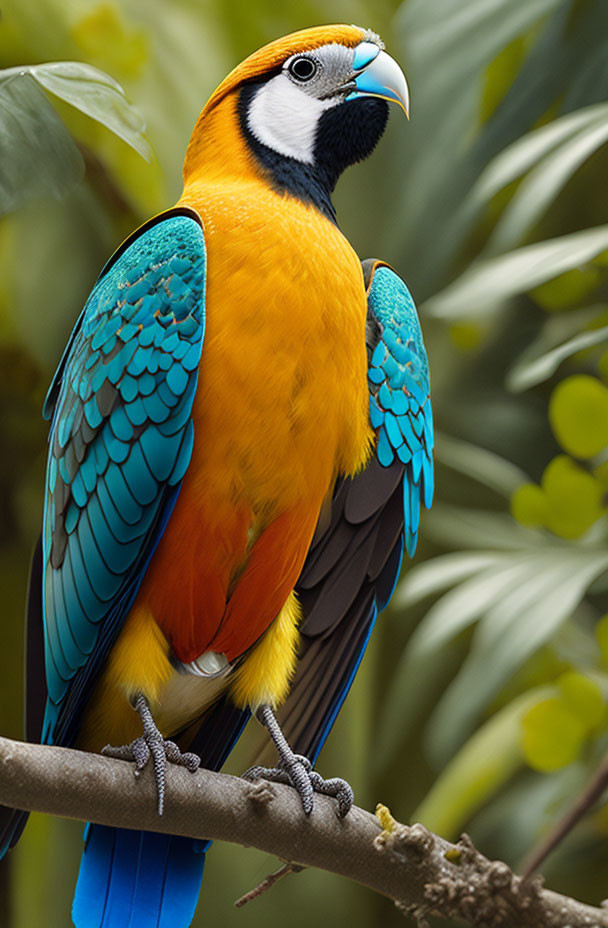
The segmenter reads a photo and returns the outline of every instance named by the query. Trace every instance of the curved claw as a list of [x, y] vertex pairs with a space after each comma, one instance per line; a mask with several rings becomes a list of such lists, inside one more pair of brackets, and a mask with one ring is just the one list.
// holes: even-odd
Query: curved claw
[[190, 772], [194, 772], [200, 767], [201, 761], [200, 757], [196, 754], [191, 752], [186, 752], [182, 753], [176, 744], [173, 741], [167, 740], [164, 743], [165, 754], [169, 762], [175, 763], [181, 766], [185, 766]]
[[243, 773], [242, 777], [250, 781], [265, 779], [270, 781], [292, 786], [299, 794], [305, 815], [309, 815], [314, 807], [314, 792], [336, 798], [338, 802], [338, 817], [343, 818], [350, 810], [354, 801], [354, 793], [348, 782], [340, 778], [333, 778], [325, 780], [320, 774], [312, 769], [312, 765], [309, 759], [301, 755], [293, 755], [293, 760], [279, 761], [276, 768], [269, 768], [257, 765], [250, 768]]
[[311, 780], [315, 791], [336, 798], [338, 802], [338, 814], [340, 818], [345, 817], [352, 807], [354, 803], [354, 793], [352, 788], [346, 780], [337, 777], [324, 780], [315, 770], [311, 774]]

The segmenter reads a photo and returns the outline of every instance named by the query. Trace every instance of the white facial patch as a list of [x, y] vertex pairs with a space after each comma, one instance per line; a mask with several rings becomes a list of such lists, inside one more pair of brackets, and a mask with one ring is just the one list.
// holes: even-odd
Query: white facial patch
[[248, 117], [248, 128], [258, 141], [280, 154], [311, 165], [314, 160], [314, 149], [318, 122], [325, 111], [340, 102], [337, 98], [320, 100], [298, 88], [285, 74], [281, 73], [261, 86], [249, 104]]

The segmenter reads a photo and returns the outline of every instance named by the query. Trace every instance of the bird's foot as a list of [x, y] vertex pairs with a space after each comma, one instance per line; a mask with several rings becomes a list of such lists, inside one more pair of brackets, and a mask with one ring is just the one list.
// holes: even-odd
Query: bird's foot
[[352, 789], [346, 780], [339, 778], [323, 779], [320, 774], [313, 770], [310, 760], [302, 755], [292, 754], [290, 758], [280, 760], [275, 768], [270, 768], [259, 766], [253, 766], [242, 774], [243, 778], [251, 781], [261, 779], [290, 785], [296, 789], [300, 796], [305, 814], [311, 814], [314, 804], [314, 792], [319, 793], [337, 798], [338, 804], [338, 817], [344, 817], [353, 805], [354, 797]]
[[127, 745], [117, 746], [107, 745], [101, 750], [104, 756], [135, 761], [135, 775], [139, 776], [151, 757], [157, 786], [158, 806], [158, 815], [163, 814], [166, 785], [166, 771], [168, 762], [187, 767], [190, 772], [196, 771], [200, 765], [200, 758], [194, 753], [182, 753], [174, 742], [165, 740], [155, 723], [146, 699], [142, 694], [136, 698], [134, 707], [142, 719], [144, 734]]
[[295, 754], [290, 748], [270, 707], [265, 705], [257, 711], [258, 720], [267, 728], [279, 754], [279, 760], [276, 767], [270, 768], [257, 765], [250, 768], [242, 774], [243, 778], [251, 781], [261, 779], [290, 785], [295, 788], [300, 796], [305, 814], [311, 814], [314, 804], [314, 792], [336, 798], [338, 802], [338, 815], [343, 818], [353, 805], [354, 799], [353, 791], [348, 782], [340, 778], [323, 779], [320, 774], [313, 770], [311, 761], [306, 756]]

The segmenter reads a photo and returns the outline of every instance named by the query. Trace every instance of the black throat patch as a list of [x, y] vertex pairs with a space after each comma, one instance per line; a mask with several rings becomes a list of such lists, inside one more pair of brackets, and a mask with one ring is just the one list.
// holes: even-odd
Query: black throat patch
[[312, 165], [281, 154], [259, 141], [248, 126], [248, 112], [250, 103], [262, 82], [253, 82], [243, 86], [239, 94], [238, 111], [241, 130], [250, 148], [261, 165], [268, 173], [269, 179], [277, 191], [288, 193], [307, 203], [311, 203], [337, 225], [336, 215], [331, 196], [339, 177], [345, 168], [367, 157], [373, 150], [383, 133], [388, 119], [388, 104], [382, 99], [366, 98], [339, 104], [324, 112], [319, 120]]

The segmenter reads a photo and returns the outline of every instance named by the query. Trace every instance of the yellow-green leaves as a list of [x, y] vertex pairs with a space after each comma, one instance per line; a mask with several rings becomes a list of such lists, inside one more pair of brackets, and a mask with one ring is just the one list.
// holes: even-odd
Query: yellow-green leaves
[[[566, 455], [558, 455], [546, 467], [540, 487], [531, 483], [520, 486], [511, 497], [511, 510], [514, 518], [527, 527], [545, 527], [564, 538], [573, 539], [581, 537], [605, 511], [605, 479], [601, 465], [592, 474]], [[597, 377], [582, 374], [568, 377], [557, 385], [552, 394], [549, 405], [549, 420], [554, 433], [561, 446], [570, 454], [581, 459], [589, 459], [600, 453], [608, 444], [608, 390]]]
[[476, 350], [480, 345], [483, 339], [484, 333], [483, 327], [477, 323], [464, 321], [460, 323], [455, 322], [449, 327], [449, 331], [451, 339], [456, 348], [463, 352], [471, 352]]
[[540, 701], [527, 711], [522, 721], [522, 747], [527, 763], [536, 770], [546, 772], [557, 770], [576, 760], [586, 739], [603, 721], [605, 714], [605, 701], [599, 685], [591, 678], [575, 672], [569, 672], [558, 678], [556, 693]]
[[603, 511], [602, 501], [603, 489], [600, 483], [590, 474], [565, 455], [559, 455], [550, 462], [543, 475], [541, 485], [547, 504], [545, 526], [556, 534], [564, 538], [575, 538], [579, 537], [599, 518]]
[[604, 719], [605, 709], [604, 697], [601, 689], [597, 682], [589, 677], [573, 671], [562, 674], [557, 681], [561, 700], [583, 721], [586, 731], [590, 731], [600, 725]]
[[604, 488], [602, 482], [565, 455], [559, 455], [549, 463], [543, 475], [540, 486], [530, 483], [523, 485], [516, 490], [511, 499], [511, 510], [515, 519], [527, 527], [545, 527], [562, 538], [574, 539], [583, 535], [604, 512]]
[[574, 375], [562, 381], [553, 392], [549, 406], [549, 419], [556, 438], [564, 449], [576, 457], [585, 459], [595, 456], [608, 445], [608, 389], [596, 378], [586, 375]]
[[579, 753], [584, 737], [584, 727], [573, 711], [557, 697], [551, 697], [535, 705], [527, 714], [522, 723], [522, 747], [528, 764], [536, 770], [547, 772], [559, 769], [575, 760]]
[[518, 488], [514, 493], [511, 502], [511, 510], [514, 517], [519, 523], [527, 527], [536, 528], [546, 525], [548, 510], [546, 496], [538, 485], [531, 483], [527, 483]]

